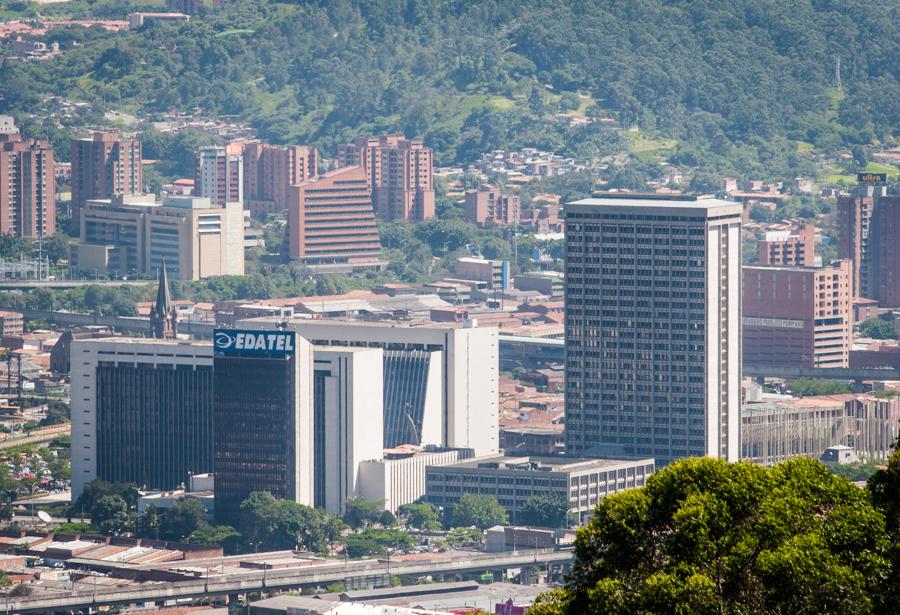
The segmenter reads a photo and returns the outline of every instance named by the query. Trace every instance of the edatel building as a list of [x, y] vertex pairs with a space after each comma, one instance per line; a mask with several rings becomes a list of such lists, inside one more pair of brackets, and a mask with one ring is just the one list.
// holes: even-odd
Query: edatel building
[[313, 418], [311, 405], [313, 381], [310, 344], [293, 331], [259, 331], [217, 329], [214, 333], [214, 438], [215, 506], [217, 518], [227, 521], [234, 519], [243, 500], [253, 491], [267, 491], [277, 498], [288, 499], [311, 505], [313, 501], [313, 452], [312, 448]]

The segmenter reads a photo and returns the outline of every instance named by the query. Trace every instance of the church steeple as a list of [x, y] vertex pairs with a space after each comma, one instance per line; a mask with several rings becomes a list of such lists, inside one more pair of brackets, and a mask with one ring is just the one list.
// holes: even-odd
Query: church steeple
[[160, 339], [175, 339], [177, 335], [177, 324], [175, 307], [172, 301], [165, 264], [164, 262], [160, 276], [156, 302], [153, 309], [150, 314], [151, 325], [154, 337]]

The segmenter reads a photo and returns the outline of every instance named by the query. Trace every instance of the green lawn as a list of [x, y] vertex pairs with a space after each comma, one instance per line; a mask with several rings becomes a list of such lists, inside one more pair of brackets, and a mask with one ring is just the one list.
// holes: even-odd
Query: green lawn
[[889, 164], [873, 162], [869, 162], [866, 167], [866, 171], [874, 173], [886, 173], [890, 176], [895, 176], [900, 174], [900, 170], [895, 166]]

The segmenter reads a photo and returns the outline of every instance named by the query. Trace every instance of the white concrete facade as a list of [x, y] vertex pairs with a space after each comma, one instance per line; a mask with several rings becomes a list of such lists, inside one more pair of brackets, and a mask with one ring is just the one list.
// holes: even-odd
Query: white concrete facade
[[[360, 346], [384, 349], [386, 354], [392, 351], [412, 351], [430, 353], [429, 369], [426, 375], [425, 410], [419, 442], [411, 443], [449, 448], [472, 448], [477, 456], [496, 454], [499, 449], [498, 364], [498, 330], [493, 327], [479, 327], [473, 322], [462, 328], [436, 325], [419, 326], [294, 318], [287, 325], [313, 344], [316, 353], [330, 346]], [[238, 321], [238, 327], [252, 329], [270, 329], [277, 319], [265, 317]]]
[[359, 473], [360, 495], [368, 500], [384, 500], [384, 509], [394, 512], [402, 505], [414, 502], [425, 495], [425, 481], [426, 467], [449, 465], [474, 457], [471, 449], [455, 449], [453, 450], [426, 450], [389, 458], [364, 461], [360, 464]]
[[324, 426], [316, 425], [316, 431], [321, 433], [323, 446], [322, 455], [316, 455], [316, 468], [324, 467], [324, 488], [319, 490], [324, 499], [321, 503], [330, 513], [343, 514], [345, 501], [360, 494], [361, 489], [359, 472], [360, 462], [366, 459], [380, 459], [382, 455], [383, 409], [383, 351], [378, 348], [346, 347], [315, 351], [315, 373], [328, 373], [324, 377], [324, 394]]

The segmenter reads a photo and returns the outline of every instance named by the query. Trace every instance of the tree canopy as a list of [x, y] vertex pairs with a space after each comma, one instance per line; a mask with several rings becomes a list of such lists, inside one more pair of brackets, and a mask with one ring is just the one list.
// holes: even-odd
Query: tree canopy
[[502, 507], [494, 496], [487, 495], [465, 494], [452, 507], [452, 527], [466, 527], [473, 526], [483, 530], [498, 525], [506, 525], [509, 521], [509, 516], [506, 510]]
[[[574, 125], [553, 115], [579, 106], [591, 117], [607, 117], [623, 126], [662, 132], [679, 143], [671, 154], [687, 166], [702, 165], [718, 171], [797, 173], [804, 163], [792, 141], [811, 143], [826, 154], [887, 137], [900, 123], [900, 81], [896, 69], [900, 48], [897, 17], [876, 0], [777, 3], [751, 0], [734, 3], [644, 0], [614, 3], [525, 0], [487, 0], [483, 2], [340, 0], [331, 2], [234, 0], [185, 23], [153, 24], [130, 32], [112, 33], [74, 27], [53, 35], [81, 41], [82, 45], [46, 62], [6, 62], [0, 69], [0, 82], [5, 84], [0, 110], [21, 116], [56, 104], [55, 95], [91, 103], [81, 113], [83, 126], [101, 120], [103, 111], [126, 109], [150, 114], [197, 107], [211, 115], [236, 114], [253, 125], [265, 140], [310, 143], [333, 155], [335, 145], [361, 133], [401, 132], [432, 144], [440, 163], [471, 161], [482, 152], [501, 147], [537, 146], [581, 157], [624, 150], [624, 138], [600, 124]], [[138, 3], [101, 1], [53, 7], [74, 16], [126, 16]], [[53, 137], [70, 127], [32, 120], [28, 135]], [[840, 61], [843, 93], [834, 89], [837, 57]]]
[[891, 538], [883, 515], [874, 507], [869, 493], [830, 473], [817, 461], [799, 457], [768, 469], [746, 463], [729, 464], [720, 460], [693, 458], [677, 462], [650, 477], [646, 487], [610, 496], [601, 500], [589, 525], [578, 531], [575, 568], [565, 588], [543, 596], [531, 611], [531, 615], [602, 613], [689, 613], [760, 614], [871, 613], [885, 609], [882, 584], [889, 574]]

